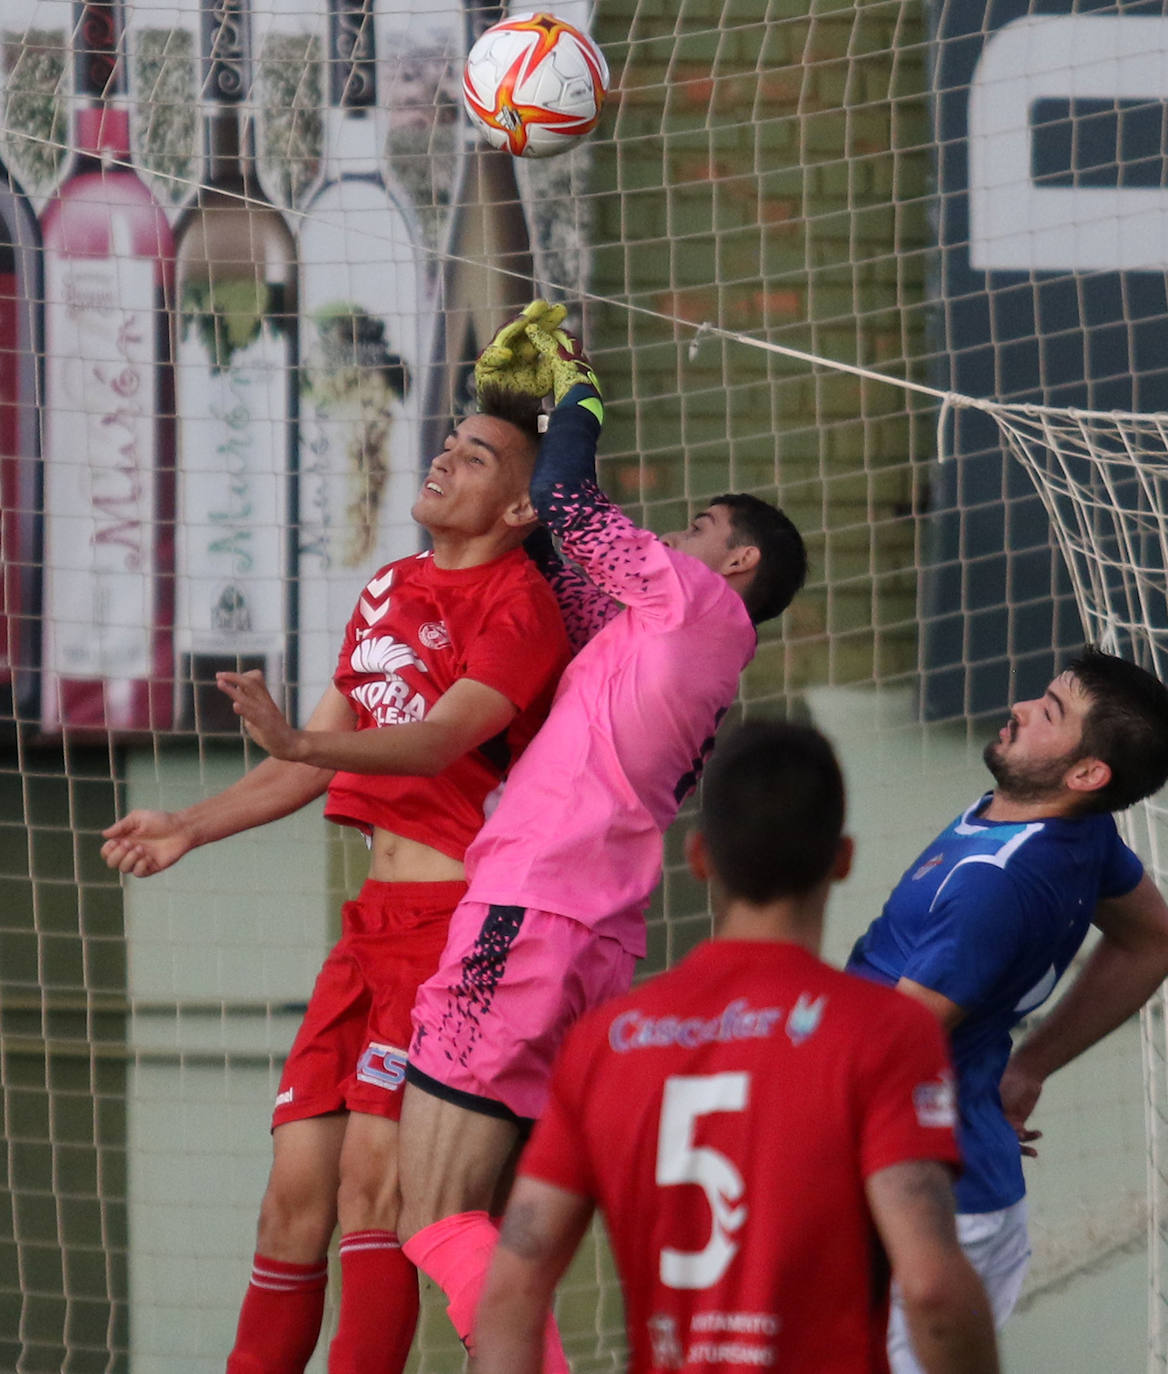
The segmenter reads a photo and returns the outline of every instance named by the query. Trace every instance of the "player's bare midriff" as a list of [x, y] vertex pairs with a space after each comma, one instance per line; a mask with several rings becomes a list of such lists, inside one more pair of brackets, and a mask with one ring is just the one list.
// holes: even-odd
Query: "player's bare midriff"
[[374, 828], [371, 843], [370, 879], [382, 882], [434, 882], [463, 881], [465, 877], [464, 865], [433, 847], [380, 828]]

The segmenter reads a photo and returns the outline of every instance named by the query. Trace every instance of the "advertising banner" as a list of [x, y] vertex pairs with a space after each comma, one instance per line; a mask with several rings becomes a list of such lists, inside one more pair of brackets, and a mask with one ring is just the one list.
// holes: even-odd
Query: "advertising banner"
[[[439, 0], [397, 5], [337, 0], [310, 7], [284, 0], [178, 0], [134, 7], [103, 0], [52, 5], [10, 0], [0, 62], [0, 297], [0, 681], [16, 716], [51, 734], [71, 730], [121, 735], [239, 733], [229, 702], [214, 686], [217, 669], [262, 669], [276, 698], [303, 724], [331, 680], [343, 629], [363, 585], [380, 565], [423, 547], [425, 536], [409, 515], [424, 469], [453, 422], [472, 405], [473, 360], [501, 322], [535, 295], [584, 289], [587, 218], [561, 212], [573, 175], [565, 158], [532, 169], [484, 146], [468, 127], [459, 92], [467, 47], [505, 8]], [[586, 26], [588, 4], [566, 0], [558, 11]]]

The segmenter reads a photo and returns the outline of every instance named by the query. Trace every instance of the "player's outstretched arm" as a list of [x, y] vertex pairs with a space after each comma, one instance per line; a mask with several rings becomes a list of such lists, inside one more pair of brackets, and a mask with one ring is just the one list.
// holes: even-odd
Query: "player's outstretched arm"
[[[103, 831], [102, 857], [109, 867], [130, 876], [147, 877], [166, 870], [192, 849], [287, 816], [324, 793], [334, 771], [268, 757], [227, 789], [178, 812], [137, 809]], [[315, 730], [352, 730], [353, 716], [346, 700], [335, 688], [329, 687], [306, 727]]]
[[1129, 894], [1099, 902], [1093, 919], [1102, 936], [1073, 984], [1048, 1015], [1014, 1051], [1004, 1071], [1000, 1089], [1003, 1108], [1010, 1123], [1026, 1139], [1025, 1125], [1048, 1077], [1087, 1050], [1140, 1009], [1168, 975], [1168, 905], [1147, 872]]
[[430, 709], [425, 719], [355, 732], [351, 724], [340, 730], [315, 729], [311, 720], [305, 729], [296, 729], [287, 722], [267, 691], [260, 671], [243, 674], [220, 672], [217, 678], [221, 690], [230, 697], [250, 736], [278, 760], [335, 771], [431, 777], [438, 774], [460, 757], [505, 730], [517, 713], [515, 705], [500, 691], [468, 678], [459, 679]]
[[552, 377], [555, 405], [540, 451], [531, 486], [531, 497], [543, 523], [563, 534], [586, 518], [592, 506], [606, 508], [612, 505], [599, 489], [596, 470], [596, 451], [603, 424], [604, 412], [598, 379], [578, 341], [561, 329], [544, 329], [539, 323], [528, 326], [527, 335], [546, 361]]
[[637, 526], [601, 491], [596, 474], [596, 448], [604, 418], [598, 380], [578, 342], [559, 328], [550, 332], [529, 326], [529, 336], [538, 340], [542, 349], [555, 357], [556, 405], [541, 445], [530, 489], [532, 501], [542, 521], [560, 537], [565, 552], [581, 567], [593, 584], [614, 601], [649, 615], [678, 615], [677, 577], [668, 552], [654, 534]]
[[534, 1178], [522, 1177], [517, 1181], [509, 1201], [480, 1302], [474, 1330], [471, 1366], [472, 1374], [539, 1374], [543, 1363], [544, 1330], [550, 1313], [555, 1286], [567, 1267], [589, 1223], [593, 1208], [589, 1199]]
[[915, 1355], [925, 1374], [997, 1374], [999, 1367], [991, 1309], [980, 1280], [967, 1259], [957, 1239], [952, 1188], [948, 1168], [935, 1160], [917, 1160], [895, 1164], [869, 1175], [865, 1186], [870, 1209], [891, 1265], [893, 1277], [899, 1287]]

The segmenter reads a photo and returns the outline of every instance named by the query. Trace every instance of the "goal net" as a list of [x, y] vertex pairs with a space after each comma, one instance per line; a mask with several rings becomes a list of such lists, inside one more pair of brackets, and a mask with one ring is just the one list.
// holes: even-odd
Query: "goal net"
[[[101, 829], [133, 807], [176, 808], [216, 792], [258, 761], [212, 683], [219, 667], [260, 668], [299, 721], [329, 682], [341, 631], [364, 581], [383, 563], [422, 546], [408, 512], [427, 459], [467, 402], [474, 355], [503, 319], [537, 293], [567, 302], [607, 388], [601, 480], [632, 514], [658, 532], [676, 528], [715, 494], [743, 489], [780, 502], [808, 537], [812, 577], [780, 625], [766, 628], [734, 714], [776, 712], [815, 719], [839, 744], [849, 780], [858, 869], [834, 903], [826, 953], [839, 962], [923, 844], [985, 788], [980, 745], [1013, 696], [1034, 694], [1085, 633], [1163, 672], [1164, 551], [1158, 501], [1168, 397], [1163, 62], [1168, 36], [1159, 4], [893, 0], [555, 0], [554, 12], [592, 32], [612, 67], [613, 90], [598, 131], [572, 152], [537, 163], [484, 150], [468, 130], [457, 92], [468, 41], [504, 10], [451, 0], [4, 0], [0, 21], [0, 1071], [4, 1118], [0, 1369], [209, 1373], [222, 1368], [247, 1277], [270, 1150], [267, 1128], [282, 1058], [367, 856], [315, 809], [191, 854], [165, 875], [121, 883], [100, 861]], [[1027, 1299], [1085, 1347], [1098, 1336], [1090, 1285], [1142, 1246], [1149, 1205], [1160, 1232], [1163, 1014], [1147, 1014], [1148, 1129], [1138, 1038], [1126, 1027], [1047, 1092], [1043, 1172], [1032, 1176], [1036, 1261]], [[558, 1299], [568, 1355], [578, 1371], [620, 1368], [622, 1311], [605, 1248], [592, 1236]], [[649, 916], [649, 973], [677, 959], [709, 930], [706, 897], [682, 861], [683, 814]], [[462, 1353], [429, 1290], [415, 1360], [422, 1370], [457, 1370]], [[1150, 1247], [1153, 1368], [1164, 1364], [1159, 1244]], [[1150, 807], [1132, 839], [1160, 878], [1159, 817]]]
[[[1072, 585], [1087, 639], [1144, 666], [1163, 679], [1168, 666], [1168, 415], [1057, 409], [1032, 406], [988, 406], [1010, 451], [1030, 476], [1046, 510]], [[1141, 1013], [1147, 1122], [1147, 1196], [1100, 1219], [1090, 1247], [1097, 1253], [1132, 1242], [1146, 1215], [1149, 1241], [1149, 1347], [1151, 1367], [1161, 1367], [1168, 1356], [1168, 1314], [1162, 1285], [1168, 1232], [1168, 1164], [1162, 1148], [1168, 1109], [1168, 1044], [1165, 1039], [1164, 990]], [[1162, 799], [1152, 798], [1120, 817], [1122, 829], [1161, 886], [1165, 880], [1166, 813]], [[1077, 1263], [1073, 1253], [1060, 1256], [1059, 1266]]]

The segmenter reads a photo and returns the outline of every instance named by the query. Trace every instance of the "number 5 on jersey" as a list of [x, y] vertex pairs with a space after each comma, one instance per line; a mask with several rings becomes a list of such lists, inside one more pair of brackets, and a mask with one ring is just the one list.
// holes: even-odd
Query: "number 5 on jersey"
[[674, 1289], [704, 1289], [719, 1281], [739, 1248], [733, 1237], [745, 1221], [748, 1210], [746, 1204], [737, 1205], [744, 1194], [744, 1182], [736, 1166], [719, 1150], [694, 1144], [694, 1125], [700, 1117], [717, 1112], [743, 1111], [749, 1096], [749, 1073], [727, 1072], [712, 1075], [671, 1077], [665, 1082], [659, 1127], [656, 1176], [658, 1187], [695, 1183], [706, 1194], [712, 1217], [711, 1239], [701, 1251], [683, 1251], [664, 1246], [660, 1253], [659, 1270], [662, 1283]]

